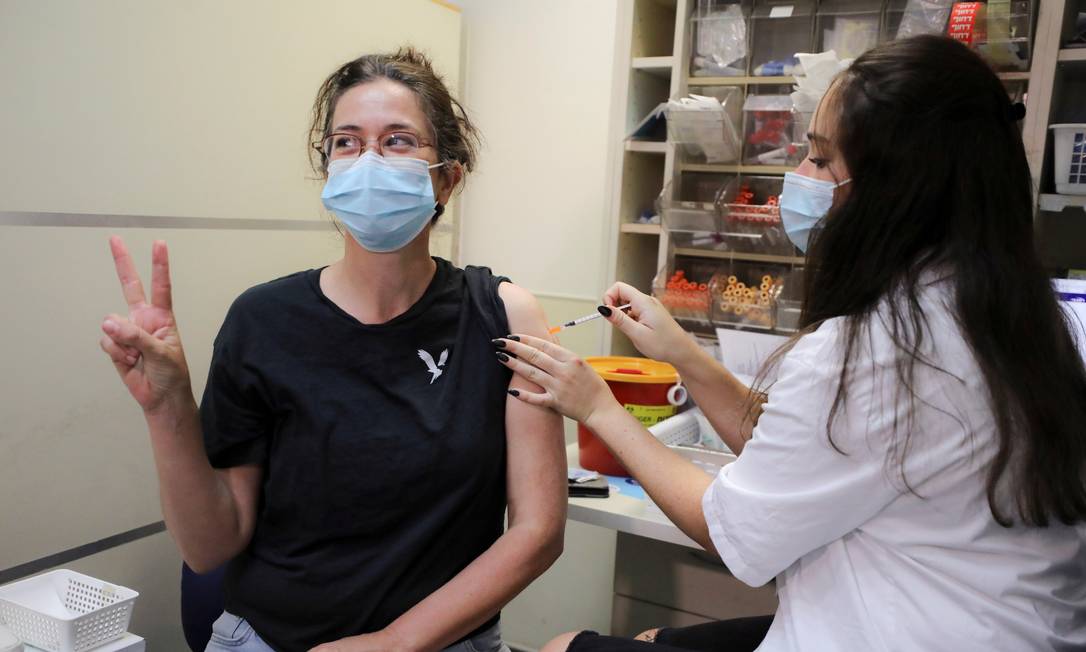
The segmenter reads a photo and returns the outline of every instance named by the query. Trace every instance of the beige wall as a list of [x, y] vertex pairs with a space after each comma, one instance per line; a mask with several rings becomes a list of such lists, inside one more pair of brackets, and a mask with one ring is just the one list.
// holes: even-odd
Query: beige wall
[[606, 244], [604, 226], [609, 197], [608, 138], [617, 0], [553, 0], [543, 3], [530, 0], [469, 0], [464, 3], [464, 96], [487, 141], [480, 168], [469, 184], [463, 198], [462, 252], [465, 262], [482, 262], [507, 274], [537, 294], [596, 299], [604, 289]]
[[[478, 172], [469, 180], [462, 202], [461, 247], [463, 262], [488, 265], [536, 293], [553, 324], [593, 312], [605, 287], [610, 169], [607, 158], [618, 0], [465, 0], [463, 13], [464, 45], [464, 100], [487, 140]], [[503, 610], [503, 631], [509, 642], [523, 649], [537, 649], [558, 633], [585, 628], [606, 632], [610, 629], [615, 532], [571, 522], [567, 528], [565, 553], [555, 566]], [[562, 343], [582, 355], [600, 355], [604, 322], [596, 321], [562, 333]], [[574, 430], [567, 419], [567, 436], [571, 442]]]
[[[335, 260], [343, 246], [329, 230], [291, 230], [259, 222], [223, 222], [218, 229], [213, 220], [280, 220], [296, 229], [328, 220], [319, 207], [319, 183], [309, 179], [305, 157], [307, 112], [319, 83], [347, 58], [411, 42], [429, 52], [454, 89], [459, 84], [460, 14], [429, 0], [330, 0], [317, 4], [283, 0], [196, 0], [180, 3], [163, 0], [0, 0], [0, 289], [5, 304], [0, 339], [0, 571], [162, 519], [144, 422], [97, 345], [102, 316], [124, 309], [106, 242], [109, 233], [120, 233], [130, 245], [141, 273], [148, 274], [151, 239], [165, 238], [170, 245], [176, 308], [197, 395], [202, 389], [212, 341], [229, 301], [249, 285]], [[157, 535], [68, 565], [140, 590], [133, 629], [156, 650], [183, 650], [176, 604], [180, 561], [166, 535]], [[101, 227], [83, 226], [90, 218], [61, 219], [41, 213], [94, 214]], [[168, 229], [151, 226], [161, 216], [177, 218]], [[447, 255], [452, 241], [447, 234], [435, 248]]]

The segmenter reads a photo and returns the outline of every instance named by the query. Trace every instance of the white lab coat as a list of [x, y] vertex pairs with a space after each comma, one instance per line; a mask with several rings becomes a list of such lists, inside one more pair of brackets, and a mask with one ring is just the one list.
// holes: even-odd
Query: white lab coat
[[[1058, 650], [1086, 650], [1086, 525], [1001, 528], [992, 517], [985, 492], [986, 472], [998, 444], [984, 381], [950, 309], [952, 285], [944, 279], [925, 286], [921, 301], [930, 322], [923, 351], [942, 371], [918, 363], [913, 387], [921, 399], [911, 425], [894, 364], [897, 354], [880, 316], [875, 318], [856, 355], [848, 396], [835, 421], [834, 441], [844, 454], [832, 449], [825, 430], [840, 371], [842, 319], [831, 320], [803, 339], [783, 359], [754, 433], [738, 460], [723, 469], [703, 496], [703, 508], [713, 542], [725, 563], [738, 579], [756, 587], [776, 578], [780, 604], [770, 632], [758, 650], [766, 652], [803, 651]], [[911, 432], [904, 471], [914, 494], [904, 487], [891, 443], [895, 421], [900, 435]], [[1004, 513], [1013, 515], [1013, 499], [1003, 491]]]

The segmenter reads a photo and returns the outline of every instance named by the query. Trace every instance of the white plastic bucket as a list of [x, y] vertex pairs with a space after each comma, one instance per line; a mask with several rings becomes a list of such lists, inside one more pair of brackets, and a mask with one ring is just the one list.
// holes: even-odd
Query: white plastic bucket
[[1050, 126], [1054, 133], [1055, 175], [1056, 192], [1060, 194], [1067, 194], [1086, 195], [1086, 123], [1076, 123], [1072, 124], [1055, 124]]

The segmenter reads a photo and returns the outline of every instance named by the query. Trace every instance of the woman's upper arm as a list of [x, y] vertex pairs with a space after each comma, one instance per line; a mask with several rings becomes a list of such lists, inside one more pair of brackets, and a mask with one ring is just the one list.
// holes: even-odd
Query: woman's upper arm
[[240, 544], [233, 554], [237, 554], [249, 544], [255, 528], [260, 497], [260, 493], [263, 477], [263, 467], [255, 463], [221, 469], [216, 471], [225, 489], [229, 493], [236, 510], [237, 544]]
[[[506, 403], [507, 485], [510, 525], [515, 525], [518, 520], [544, 524], [560, 540], [564, 525], [567, 500], [565, 448], [562, 417], [551, 410], [530, 405], [510, 396]], [[499, 285], [499, 294], [505, 305], [511, 332], [551, 339], [544, 314], [537, 300], [529, 291], [509, 283]], [[538, 392], [540, 388], [518, 377], [514, 376], [509, 387]]]

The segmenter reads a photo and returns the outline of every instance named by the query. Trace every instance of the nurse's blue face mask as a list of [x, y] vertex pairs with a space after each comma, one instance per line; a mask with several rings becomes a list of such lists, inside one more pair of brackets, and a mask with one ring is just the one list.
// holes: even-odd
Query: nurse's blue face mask
[[824, 218], [833, 204], [835, 190], [851, 181], [847, 179], [839, 183], [810, 178], [789, 171], [784, 177], [784, 184], [780, 199], [780, 211], [782, 223], [788, 237], [803, 253], [807, 251], [810, 233]]
[[321, 196], [324, 206], [338, 217], [358, 243], [368, 251], [382, 253], [395, 251], [404, 247], [419, 235], [439, 209], [436, 201], [429, 170], [445, 163], [431, 164], [422, 159], [402, 157], [384, 157], [369, 149], [357, 158], [332, 160], [328, 165], [328, 177]]

